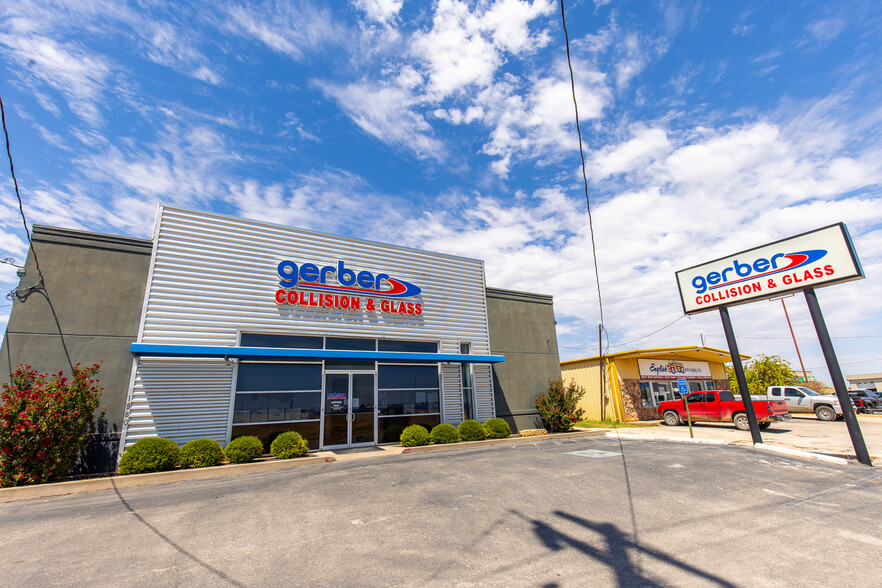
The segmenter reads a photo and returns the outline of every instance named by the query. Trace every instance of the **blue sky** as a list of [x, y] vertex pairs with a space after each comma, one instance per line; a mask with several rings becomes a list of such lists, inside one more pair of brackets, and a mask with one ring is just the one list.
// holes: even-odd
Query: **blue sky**
[[[559, 5], [542, 0], [454, 1], [358, 0], [354, 2], [216, 2], [206, 7], [155, 0], [148, 2], [19, 0], [0, 6], [0, 82], [17, 174], [30, 222], [149, 238], [157, 202], [485, 259], [488, 285], [554, 294], [562, 360], [595, 354], [599, 314]], [[818, 291], [844, 373], [882, 372], [882, 201], [879, 197], [882, 180], [882, 9], [877, 2], [714, 2], [598, 0], [566, 3], [610, 350], [698, 343], [726, 347], [717, 313], [689, 317], [645, 338], [683, 315], [673, 275], [678, 269], [842, 220], [850, 230], [868, 279]], [[731, 310], [742, 352], [797, 359], [779, 303], [759, 302]], [[10, 179], [0, 184], [0, 257], [24, 258], [26, 248]], [[787, 302], [807, 368], [826, 378], [826, 370], [802, 297]], [[0, 284], [7, 292], [17, 285], [12, 266], [0, 265]]]

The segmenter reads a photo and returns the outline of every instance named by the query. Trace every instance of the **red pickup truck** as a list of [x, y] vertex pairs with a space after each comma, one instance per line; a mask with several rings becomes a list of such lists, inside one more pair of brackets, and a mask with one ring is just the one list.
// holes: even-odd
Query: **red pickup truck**
[[[704, 421], [715, 422], [732, 421], [739, 430], [749, 430], [749, 424], [743, 402], [736, 399], [733, 393], [727, 390], [708, 390], [688, 394], [686, 398], [689, 405], [689, 416], [693, 422]], [[791, 419], [786, 403], [782, 401], [756, 400], [753, 404], [760, 429], [766, 429], [773, 423]], [[683, 399], [659, 402], [658, 412], [666, 425], [674, 426], [686, 422], [687, 416]]]

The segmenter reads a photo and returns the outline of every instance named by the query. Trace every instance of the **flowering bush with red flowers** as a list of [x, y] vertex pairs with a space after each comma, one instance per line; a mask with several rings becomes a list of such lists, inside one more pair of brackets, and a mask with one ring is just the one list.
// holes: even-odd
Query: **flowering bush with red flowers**
[[[0, 487], [42, 483], [54, 477], [65, 475], [74, 464], [89, 438], [96, 430], [95, 414], [103, 389], [97, 386], [98, 381], [92, 378], [99, 369], [98, 363], [86, 368], [77, 363], [69, 380], [60, 372], [49, 379], [47, 374], [41, 374], [27, 365], [20, 365], [10, 376], [12, 385], [3, 382], [2, 403], [0, 407]], [[97, 419], [103, 417], [103, 410]]]
[[547, 430], [551, 432], [557, 432], [570, 430], [576, 422], [580, 420], [584, 413], [583, 409], [577, 407], [579, 401], [586, 393], [585, 389], [571, 381], [567, 386], [562, 379], [551, 379], [547, 392], [538, 395], [533, 405], [538, 411]]

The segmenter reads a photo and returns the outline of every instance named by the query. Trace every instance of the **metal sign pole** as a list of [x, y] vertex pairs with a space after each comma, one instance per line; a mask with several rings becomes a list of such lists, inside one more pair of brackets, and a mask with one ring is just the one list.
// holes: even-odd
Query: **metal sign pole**
[[761, 444], [762, 440], [757, 421], [752, 401], [738, 350], [737, 345], [727, 307], [723, 306], [719, 310], [733, 365], [749, 424], [752, 438], [754, 444]]
[[872, 467], [872, 463], [856, 417], [851, 399], [847, 393], [845, 383], [816, 295], [813, 288], [806, 288], [804, 293], [825, 359], [836, 393], [841, 405], [844, 417], [858, 461], [863, 464]]
[[684, 403], [690, 434], [690, 438], [694, 438], [693, 430], [692, 426], [691, 417], [687, 400], [688, 390], [688, 382], [684, 379], [678, 379], [677, 383], [678, 385], [678, 390]]

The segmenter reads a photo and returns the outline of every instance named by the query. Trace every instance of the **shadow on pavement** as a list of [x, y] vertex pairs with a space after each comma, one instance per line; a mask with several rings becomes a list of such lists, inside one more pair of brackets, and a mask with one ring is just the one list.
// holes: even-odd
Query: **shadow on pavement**
[[635, 554], [646, 556], [684, 571], [711, 584], [734, 588], [736, 585], [720, 577], [679, 560], [670, 554], [641, 545], [617, 526], [609, 523], [598, 523], [561, 511], [553, 512], [558, 518], [575, 523], [600, 535], [603, 543], [596, 545], [560, 531], [550, 524], [540, 520], [528, 518], [517, 512], [513, 512], [532, 524], [534, 533], [549, 550], [556, 551], [571, 547], [605, 565], [615, 573], [618, 586], [662, 587], [668, 585], [659, 583], [643, 574], [632, 559]]
[[132, 507], [122, 496], [111, 478], [116, 495], [127, 510], [135, 516], [137, 520], [149, 529], [161, 539], [177, 551], [197, 564], [230, 584], [234, 586], [244, 588], [244, 585], [231, 578], [221, 571], [204, 562], [197, 557], [186, 550], [160, 531], [146, 520], [137, 512]]

